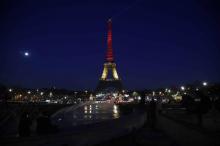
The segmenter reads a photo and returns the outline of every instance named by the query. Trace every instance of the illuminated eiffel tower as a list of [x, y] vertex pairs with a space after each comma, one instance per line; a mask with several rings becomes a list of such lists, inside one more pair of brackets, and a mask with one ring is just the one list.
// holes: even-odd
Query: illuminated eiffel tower
[[114, 61], [112, 45], [112, 22], [110, 18], [108, 21], [108, 28], [107, 43], [107, 47], [106, 62], [104, 63], [104, 67], [101, 78], [100, 79], [97, 88], [96, 87], [96, 92], [108, 92], [121, 91], [122, 89], [122, 85], [121, 80], [118, 75], [116, 68], [116, 63]]

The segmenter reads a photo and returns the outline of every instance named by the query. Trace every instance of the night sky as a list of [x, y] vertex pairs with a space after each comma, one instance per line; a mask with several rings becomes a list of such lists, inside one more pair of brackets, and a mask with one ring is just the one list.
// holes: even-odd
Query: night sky
[[[79, 89], [95, 89], [102, 72], [107, 46], [107, 22], [108, 18], [112, 17], [113, 29], [113, 49], [119, 77], [121, 77], [124, 87], [128, 89], [137, 89], [163, 87], [183, 84], [199, 80], [211, 82], [216, 82], [220, 81], [220, 19], [219, 6], [217, 1], [209, 0], [145, 0], [128, 0], [124, 1], [114, 0], [93, 0], [87, 1], [81, 0], [77, 1], [71, 0], [1, 0], [0, 38], [0, 84], [34, 88], [48, 87], [55, 86], [58, 88]], [[25, 52], [30, 53], [25, 57]]]

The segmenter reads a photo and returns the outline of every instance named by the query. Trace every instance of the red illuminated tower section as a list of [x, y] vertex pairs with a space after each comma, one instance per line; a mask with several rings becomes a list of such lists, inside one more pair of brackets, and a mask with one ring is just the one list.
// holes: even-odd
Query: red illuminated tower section
[[96, 92], [116, 91], [118, 91], [122, 90], [122, 87], [121, 80], [118, 75], [116, 68], [116, 64], [114, 60], [113, 54], [112, 41], [112, 21], [113, 20], [109, 19], [107, 25], [108, 25], [107, 40], [107, 46], [106, 59], [106, 63], [105, 61], [104, 66], [101, 78], [100, 79], [98, 85], [96, 89]]
[[109, 62], [113, 62], [114, 60], [113, 56], [112, 41], [112, 22], [110, 18], [108, 21], [108, 27], [107, 42], [107, 48], [106, 61]]

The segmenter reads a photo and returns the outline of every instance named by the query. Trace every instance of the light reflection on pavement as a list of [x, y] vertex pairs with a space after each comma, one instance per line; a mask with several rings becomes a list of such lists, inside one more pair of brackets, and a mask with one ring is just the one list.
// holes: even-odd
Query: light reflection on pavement
[[97, 103], [93, 102], [93, 103], [86, 104], [75, 109], [73, 107], [71, 111], [71, 107], [58, 114], [52, 118], [51, 119], [53, 124], [57, 125], [59, 128], [60, 129], [66, 131], [64, 130], [70, 129], [79, 125], [84, 125], [92, 123], [100, 122], [104, 120], [115, 119], [119, 118], [120, 115], [119, 112], [118, 106], [113, 103]]

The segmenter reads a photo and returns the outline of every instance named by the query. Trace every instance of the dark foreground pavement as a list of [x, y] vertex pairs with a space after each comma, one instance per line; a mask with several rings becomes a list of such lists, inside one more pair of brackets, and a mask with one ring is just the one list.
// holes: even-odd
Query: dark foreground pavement
[[111, 146], [115, 145], [124, 146], [179, 146], [177, 142], [166, 134], [163, 130], [159, 129], [157, 125], [156, 128], [151, 128], [148, 123], [145, 126], [138, 130], [134, 130], [131, 134], [128, 134], [128, 135], [113, 139], [111, 141], [107, 141], [103, 143], [96, 145], [97, 146]]
[[203, 146], [218, 146], [220, 145], [220, 141], [219, 137], [211, 135], [201, 132], [201, 130], [197, 130], [197, 129], [182, 123], [176, 121], [166, 117], [167, 116], [159, 115], [157, 117], [157, 121], [156, 128], [152, 128], [148, 125], [150, 124], [145, 124], [145, 126], [138, 130], [133, 132], [130, 134], [122, 137], [116, 138], [110, 141], [107, 141], [95, 146], [110, 146], [114, 145], [139, 146], [196, 146], [194, 145]]

